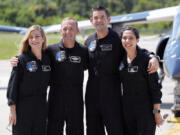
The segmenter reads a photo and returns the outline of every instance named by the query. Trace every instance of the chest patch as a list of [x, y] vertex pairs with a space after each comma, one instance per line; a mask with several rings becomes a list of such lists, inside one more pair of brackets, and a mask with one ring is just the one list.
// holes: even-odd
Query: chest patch
[[121, 62], [119, 67], [119, 71], [120, 71], [125, 67], [123, 63], [123, 62]]
[[100, 45], [101, 51], [112, 51], [112, 44], [102, 44], [104, 45]]
[[132, 67], [128, 67], [128, 72], [133, 73], [138, 72], [138, 66], [130, 66]]
[[42, 65], [42, 70], [43, 72], [47, 72], [51, 71], [51, 69], [50, 65]]
[[27, 63], [26, 66], [27, 70], [30, 72], [36, 72], [38, 68], [36, 61], [31, 61]]
[[88, 49], [91, 53], [92, 52], [96, 49], [97, 43], [96, 45], [96, 40], [92, 41], [91, 41], [89, 46]]
[[56, 56], [56, 60], [59, 62], [63, 62], [66, 58], [66, 56], [65, 51], [60, 51], [58, 52], [57, 52]]
[[81, 57], [77, 56], [71, 56], [69, 57], [70, 61], [70, 62], [75, 63], [81, 63]]

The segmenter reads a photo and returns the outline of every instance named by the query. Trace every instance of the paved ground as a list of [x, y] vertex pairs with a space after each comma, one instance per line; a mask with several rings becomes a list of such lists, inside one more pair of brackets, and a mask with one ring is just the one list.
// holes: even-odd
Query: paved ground
[[[10, 133], [6, 128], [6, 127], [8, 124], [8, 119], [9, 109], [7, 105], [6, 94], [6, 90], [8, 82], [8, 79], [10, 75], [11, 68], [9, 64], [9, 60], [3, 60], [5, 61], [0, 61], [0, 135], [11, 135], [11, 131]], [[162, 111], [162, 115], [164, 116], [169, 115], [167, 116], [172, 116], [172, 114], [170, 110], [170, 108], [173, 104], [173, 90], [175, 83], [176, 82], [174, 82], [168, 78], [165, 78], [164, 83], [163, 81], [163, 86], [162, 90], [163, 94], [163, 99], [162, 97], [163, 104], [161, 105]], [[168, 123], [165, 119], [164, 125], [159, 128], [157, 128], [156, 135], [180, 135], [180, 124], [175, 123]], [[140, 45], [152, 51], [155, 51], [156, 46], [159, 39], [159, 37], [157, 36], [154, 36], [150, 37], [145, 37], [140, 40]], [[86, 72], [85, 81], [87, 78], [87, 74]]]

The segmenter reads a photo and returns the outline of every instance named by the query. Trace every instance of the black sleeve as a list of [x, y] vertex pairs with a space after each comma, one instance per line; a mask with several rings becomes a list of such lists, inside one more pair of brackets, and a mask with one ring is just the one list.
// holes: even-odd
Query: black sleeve
[[150, 59], [151, 58], [153, 58], [149, 56], [152, 55], [160, 62], [160, 57], [153, 52], [147, 50], [143, 48], [142, 51], [148, 55]]
[[154, 73], [150, 74], [149, 73], [148, 78], [149, 84], [151, 96], [152, 96], [152, 103], [154, 104], [161, 103], [161, 99], [162, 95], [161, 89], [162, 87], [160, 82], [159, 81], [159, 77], [157, 72]]
[[86, 50], [85, 53], [86, 51], [85, 55], [84, 66], [83, 64], [84, 70], [87, 70], [89, 66], [89, 57], [88, 48], [86, 46]]
[[120, 59], [121, 57], [120, 61], [122, 61], [124, 56], [125, 56], [126, 52], [123, 46], [122, 47], [122, 42], [120, 40], [120, 50], [119, 48], [120, 52]]
[[84, 43], [84, 44], [87, 48], [89, 45], [88, 39], [86, 39]]
[[52, 83], [52, 65], [53, 57], [51, 56], [51, 52], [50, 48], [51, 50], [50, 46], [52, 45], [48, 45], [45, 52], [47, 55], [49, 59], [50, 63], [51, 70], [50, 77], [48, 84], [50, 86]]
[[151, 96], [152, 102], [153, 104], [160, 103], [161, 103], [162, 92], [161, 91], [162, 86], [159, 80], [159, 77], [157, 72], [150, 74], [147, 72], [147, 68], [150, 58], [149, 59], [147, 54], [145, 54], [144, 59], [144, 60], [146, 64], [143, 64], [147, 66], [144, 67], [144, 71], [146, 75], [146, 78], [148, 82], [149, 91]]
[[150, 55], [154, 55], [154, 53], [147, 50], [148, 49], [141, 48], [143, 52], [149, 56]]
[[18, 94], [19, 89], [19, 85], [21, 81], [21, 79], [23, 75], [23, 68], [21, 64], [21, 63], [20, 59], [19, 62], [17, 66], [15, 67], [13, 67], [10, 77], [8, 85], [7, 92], [8, 105], [12, 105], [17, 103], [19, 92]]

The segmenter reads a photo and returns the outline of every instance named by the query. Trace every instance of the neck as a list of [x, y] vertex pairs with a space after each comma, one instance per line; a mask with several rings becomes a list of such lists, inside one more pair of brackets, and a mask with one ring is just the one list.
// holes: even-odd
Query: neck
[[73, 48], [75, 44], [75, 41], [63, 41], [63, 43], [64, 47], [69, 48]]
[[133, 51], [127, 51], [127, 58], [129, 61], [130, 62], [136, 57], [137, 53], [137, 51], [135, 50]]
[[109, 32], [108, 28], [102, 30], [96, 31], [97, 35], [97, 38], [100, 39], [101, 39], [107, 36]]
[[40, 49], [35, 49], [33, 50], [32, 48], [32, 52], [36, 57], [36, 58], [41, 60], [42, 56], [42, 50]]

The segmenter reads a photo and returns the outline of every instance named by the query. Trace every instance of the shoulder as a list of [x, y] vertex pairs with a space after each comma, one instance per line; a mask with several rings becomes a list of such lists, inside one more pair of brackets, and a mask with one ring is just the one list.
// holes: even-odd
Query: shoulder
[[76, 48], [78, 52], [84, 56], [88, 55], [88, 49], [85, 45], [79, 44], [81, 43], [76, 42], [76, 46], [78, 46]]
[[46, 51], [45, 51], [48, 56], [50, 56], [57, 52], [59, 49], [59, 43], [55, 44], [49, 45], [48, 46], [46, 49]]
[[59, 43], [55, 43], [57, 44], [48, 45], [46, 50], [49, 51], [54, 49], [58, 47]]
[[23, 54], [18, 55], [18, 62], [17, 67], [14, 68], [17, 68], [24, 67], [26, 64], [30, 59], [29, 55], [27, 53], [23, 53]]
[[30, 57], [29, 56], [27, 53], [23, 53], [23, 54], [18, 55], [18, 58], [19, 62], [28, 61]]
[[45, 51], [42, 52], [43, 60], [44, 61], [48, 63], [50, 63], [50, 58], [47, 52]]
[[138, 46], [137, 47], [138, 54], [142, 62], [143, 60], [144, 63], [148, 63], [150, 59], [148, 54], [143, 50], [145, 49], [143, 49]]
[[77, 42], [78, 47], [83, 50], [87, 50], [87, 47], [86, 46], [81, 44]]
[[109, 31], [110, 36], [111, 36], [118, 39], [119, 40], [120, 40], [119, 36], [117, 32], [110, 28]]
[[87, 46], [91, 43], [90, 42], [96, 39], [96, 33], [95, 33], [91, 35], [86, 39], [85, 44], [85, 46]]
[[46, 51], [44, 51], [42, 52], [43, 56], [44, 57], [48, 59], [49, 59], [49, 56]]

